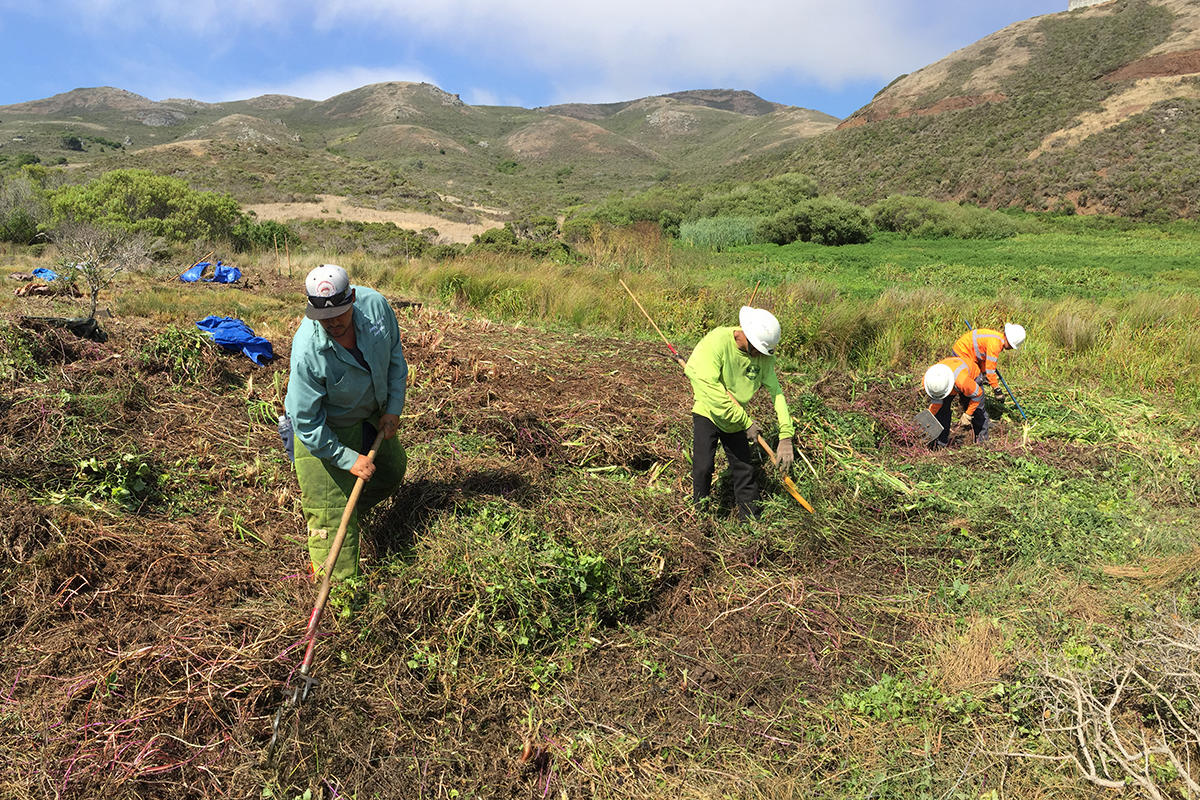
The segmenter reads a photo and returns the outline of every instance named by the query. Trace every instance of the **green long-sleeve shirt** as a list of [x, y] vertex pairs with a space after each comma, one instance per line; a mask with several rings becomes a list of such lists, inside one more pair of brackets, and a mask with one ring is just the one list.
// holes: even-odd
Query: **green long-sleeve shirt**
[[[760, 386], [766, 388], [772, 397], [779, 424], [779, 438], [789, 438], [794, 435], [795, 429], [775, 371], [775, 357], [761, 355], [752, 357], [738, 349], [734, 336], [735, 327], [721, 327], [710, 332], [697, 345], [686, 363], [685, 372], [691, 381], [695, 399], [692, 411], [711, 420], [720, 430], [729, 433], [745, 430], [751, 424], [751, 418], [742, 407], [749, 401]], [[726, 390], [736, 398], [738, 405], [731, 401]]]
[[350, 352], [334, 341], [316, 320], [304, 319], [294, 337], [290, 357], [290, 371], [285, 408], [292, 421], [296, 436], [314, 456], [349, 471], [359, 454], [340, 442], [332, 429], [356, 424], [377, 414], [401, 414], [404, 406], [408, 368], [404, 358], [396, 316], [385, 298], [373, 289], [355, 286], [356, 298], [353, 309], [356, 344], [371, 369], [364, 369]]

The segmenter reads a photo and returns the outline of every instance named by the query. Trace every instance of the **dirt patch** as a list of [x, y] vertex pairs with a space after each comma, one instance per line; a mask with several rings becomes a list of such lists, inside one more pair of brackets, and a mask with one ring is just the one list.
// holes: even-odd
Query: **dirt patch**
[[1116, 82], [1157, 77], [1170, 77], [1190, 75], [1200, 73], [1200, 49], [1154, 55], [1126, 65], [1104, 76], [1104, 80]]
[[296, 202], [253, 204], [245, 207], [246, 211], [254, 214], [260, 220], [281, 221], [315, 219], [327, 219], [366, 222], [391, 222], [402, 228], [420, 231], [428, 226], [437, 229], [441, 241], [470, 243], [473, 237], [491, 228], [504, 226], [502, 221], [485, 217], [481, 222], [473, 223], [457, 222], [433, 215], [411, 211], [393, 211], [374, 209], [352, 205], [347, 198], [333, 195], [320, 195], [318, 202]]
[[211, 140], [207, 139], [193, 139], [166, 143], [142, 148], [135, 152], [168, 152], [175, 151], [182, 152], [197, 158], [208, 156]]
[[857, 127], [871, 122], [915, 116], [925, 116], [966, 109], [988, 104], [1003, 102], [1009, 98], [1001, 93], [989, 93], [980, 95], [947, 97], [930, 106], [921, 108], [905, 108], [901, 106], [878, 103], [873, 104], [866, 109], [856, 114], [839, 125], [838, 129]]

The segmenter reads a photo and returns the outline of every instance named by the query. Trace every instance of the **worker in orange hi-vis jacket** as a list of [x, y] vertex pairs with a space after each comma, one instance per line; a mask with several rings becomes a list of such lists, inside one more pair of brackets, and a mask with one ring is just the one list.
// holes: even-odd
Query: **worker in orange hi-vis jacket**
[[952, 350], [955, 355], [964, 360], [973, 362], [981, 374], [980, 385], [985, 380], [992, 388], [996, 397], [1002, 400], [1004, 395], [997, 369], [997, 358], [1002, 351], [1008, 349], [1016, 349], [1024, 342], [1026, 334], [1023, 326], [1011, 323], [1005, 323], [1003, 332], [990, 329], [974, 329], [962, 335], [954, 344]]
[[983, 402], [984, 394], [979, 381], [980, 371], [973, 361], [956, 357], [949, 357], [928, 368], [923, 379], [923, 387], [930, 400], [929, 410], [942, 426], [942, 432], [938, 438], [930, 442], [930, 449], [937, 449], [948, 445], [951, 419], [951, 399], [958, 394], [963, 411], [960, 421], [960, 426], [973, 428], [975, 441], [979, 443], [986, 441], [990, 421]]

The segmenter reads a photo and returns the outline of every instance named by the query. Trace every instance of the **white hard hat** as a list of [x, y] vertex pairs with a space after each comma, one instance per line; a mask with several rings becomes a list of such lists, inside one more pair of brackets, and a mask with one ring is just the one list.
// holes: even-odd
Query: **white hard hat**
[[1005, 337], [1011, 348], [1015, 350], [1025, 340], [1026, 336], [1025, 330], [1021, 325], [1010, 323], [1005, 323], [1004, 328]]
[[342, 315], [354, 301], [354, 291], [350, 286], [347, 272], [339, 265], [325, 264], [310, 271], [306, 279], [306, 292], [308, 296], [308, 303], [305, 316], [312, 319], [328, 319]]
[[741, 329], [752, 346], [761, 353], [768, 355], [772, 355], [781, 337], [781, 327], [775, 316], [767, 310], [743, 306], [739, 312], [739, 321]]
[[938, 401], [943, 400], [951, 393], [954, 382], [954, 373], [947, 364], [938, 363], [930, 367], [925, 373], [923, 380], [924, 392], [933, 400]]

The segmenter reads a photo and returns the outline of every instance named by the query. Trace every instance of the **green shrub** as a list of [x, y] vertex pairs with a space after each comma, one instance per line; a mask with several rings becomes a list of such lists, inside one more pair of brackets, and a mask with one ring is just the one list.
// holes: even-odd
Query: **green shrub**
[[[624, 226], [640, 222], [655, 222], [661, 224], [696, 216], [692, 212], [692, 208], [700, 198], [700, 190], [695, 188], [658, 186], [633, 196], [616, 196], [606, 199], [587, 217], [589, 226], [597, 222], [615, 226]], [[564, 237], [568, 232], [564, 224]]]
[[872, 205], [869, 210], [875, 226], [880, 229], [919, 238], [999, 239], [1013, 236], [1020, 231], [1021, 226], [1015, 219], [1001, 212], [923, 198], [900, 195], [893, 195]]
[[765, 216], [773, 214], [817, 195], [817, 185], [810, 177], [797, 173], [787, 173], [768, 179], [738, 185], [729, 190], [708, 195], [695, 204], [688, 216], [692, 219], [723, 216]]
[[868, 242], [871, 235], [871, 223], [866, 210], [859, 206], [836, 198], [818, 198], [793, 205], [759, 224], [756, 234], [760, 240], [782, 245], [797, 241], [812, 242], [825, 245], [838, 245]]
[[438, 261], [453, 260], [465, 251], [465, 245], [454, 243], [452, 244], [438, 244], [430, 246], [423, 255], [426, 257]]
[[[370, 222], [330, 219], [315, 219], [291, 223], [294, 234], [310, 249], [345, 254], [361, 251], [372, 256], [414, 258], [421, 257], [430, 245], [427, 237], [413, 230], [402, 228], [391, 222]], [[272, 246], [268, 240], [267, 246]]]
[[36, 181], [26, 173], [20, 173], [6, 178], [0, 178], [0, 241], [6, 241], [18, 244], [32, 244], [49, 215], [47, 202], [44, 193]]
[[231, 242], [236, 252], [247, 252], [255, 248], [266, 250], [287, 246], [294, 247], [299, 241], [298, 237], [287, 225], [271, 220], [260, 222], [255, 222], [247, 218], [240, 221], [232, 228]]
[[228, 195], [193, 190], [181, 179], [157, 175], [145, 170], [113, 170], [86, 184], [65, 186], [50, 193], [50, 207], [55, 222], [84, 222], [134, 233], [142, 233], [174, 241], [231, 239], [234, 227], [243, 219], [237, 201]]

